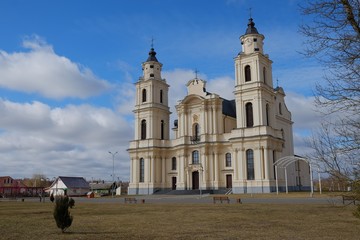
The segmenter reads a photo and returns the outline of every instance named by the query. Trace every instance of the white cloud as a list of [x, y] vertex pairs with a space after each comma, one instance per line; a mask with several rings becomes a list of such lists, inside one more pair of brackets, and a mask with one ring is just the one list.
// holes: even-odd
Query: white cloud
[[311, 131], [311, 129], [316, 129], [319, 125], [322, 118], [321, 114], [317, 111], [315, 105], [314, 101], [314, 97], [308, 97], [292, 92], [288, 92], [285, 101], [288, 108], [292, 114], [292, 119], [294, 122], [294, 130], [299, 131]]
[[0, 87], [22, 92], [39, 94], [48, 98], [56, 99], [60, 99], [68, 97], [85, 98], [96, 95], [106, 90], [110, 87], [109, 83], [95, 76], [90, 69], [73, 62], [66, 57], [57, 55], [50, 44], [49, 46], [44, 40], [37, 36], [23, 40], [23, 47], [29, 49], [29, 51], [10, 53], [4, 51], [0, 51]]
[[233, 92], [235, 87], [235, 82], [233, 78], [226, 76], [225, 77], [221, 77], [209, 80], [207, 86], [207, 91], [220, 95], [220, 97], [230, 100], [234, 99], [235, 97]]
[[75, 175], [88, 177], [111, 179], [112, 167], [112, 158], [108, 151], [118, 151], [115, 164], [116, 176], [120, 176], [124, 180], [129, 177], [129, 158], [126, 150], [133, 135], [133, 127], [120, 115], [107, 108], [97, 108], [87, 105], [74, 106], [70, 105], [63, 108], [52, 108], [41, 102], [23, 103], [16, 103], [5, 100], [0, 100], [0, 115], [5, 117], [0, 118], [0, 141], [0, 147], [1, 171], [15, 177], [29, 177], [36, 173], [43, 173], [49, 177], [60, 175]]

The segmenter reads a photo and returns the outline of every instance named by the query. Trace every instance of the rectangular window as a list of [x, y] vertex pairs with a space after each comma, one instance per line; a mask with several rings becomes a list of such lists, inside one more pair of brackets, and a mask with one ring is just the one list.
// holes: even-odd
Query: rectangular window
[[139, 182], [144, 182], [144, 160], [142, 157], [140, 160], [140, 175]]
[[254, 157], [253, 150], [250, 149], [246, 151], [247, 168], [247, 180], [253, 180], [255, 179], [254, 168]]
[[225, 164], [226, 167], [231, 167], [231, 154], [230, 153], [226, 153], [225, 158], [226, 159]]
[[177, 162], [176, 164], [176, 159], [174, 156], [172, 159], [172, 170], [176, 170], [176, 166]]

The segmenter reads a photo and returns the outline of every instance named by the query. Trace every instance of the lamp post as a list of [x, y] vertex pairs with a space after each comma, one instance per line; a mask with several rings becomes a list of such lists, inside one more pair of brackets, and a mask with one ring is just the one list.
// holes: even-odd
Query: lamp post
[[[112, 155], [113, 163], [113, 164], [112, 178], [113, 178], [112, 184], [114, 184], [115, 179], [114, 172], [114, 161], [115, 155], [119, 152], [112, 153], [110, 150], [109, 153], [110, 154]], [[114, 189], [112, 189], [112, 198], [114, 195]], [[114, 185], [113, 188], [115, 187]]]

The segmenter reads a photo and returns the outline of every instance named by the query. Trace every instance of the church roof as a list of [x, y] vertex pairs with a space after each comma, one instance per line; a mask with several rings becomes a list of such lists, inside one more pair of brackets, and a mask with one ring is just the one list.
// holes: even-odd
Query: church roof
[[155, 55], [156, 55], [156, 51], [155, 53], [154, 48], [150, 48], [152, 49], [149, 51], [149, 56], [147, 60], [147, 62], [152, 61], [158, 62], [158, 61]]
[[255, 27], [255, 23], [254, 23], [252, 18], [250, 18], [249, 21], [248, 26], [247, 24], [248, 28], [246, 30], [245, 36], [247, 34], [259, 34], [256, 28]]
[[235, 118], [236, 118], [236, 109], [235, 100], [231, 100], [223, 99], [222, 106], [222, 111], [224, 115], [229, 116]]

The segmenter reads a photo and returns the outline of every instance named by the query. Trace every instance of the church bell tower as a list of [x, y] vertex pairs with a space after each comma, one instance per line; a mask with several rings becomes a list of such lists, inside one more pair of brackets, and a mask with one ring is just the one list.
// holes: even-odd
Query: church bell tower
[[169, 86], [166, 82], [166, 80], [161, 78], [162, 64], [157, 60], [154, 48], [151, 48], [147, 60], [142, 65], [143, 76], [139, 78], [139, 80], [136, 84], [136, 103], [134, 112], [135, 114], [135, 140], [157, 139], [164, 140], [169, 140], [169, 123], [170, 113], [168, 105], [168, 92]]
[[256, 28], [252, 18], [250, 18], [245, 34], [240, 37], [240, 41], [242, 46], [242, 50], [235, 59], [235, 88], [236, 110], [238, 114], [237, 119], [237, 128], [246, 128], [260, 126], [271, 126], [275, 121], [274, 114], [271, 114], [271, 107], [274, 101], [274, 96], [272, 76], [272, 62], [264, 51], [263, 47], [264, 35], [260, 34]]

